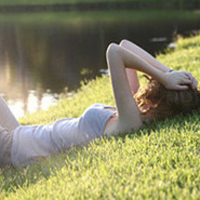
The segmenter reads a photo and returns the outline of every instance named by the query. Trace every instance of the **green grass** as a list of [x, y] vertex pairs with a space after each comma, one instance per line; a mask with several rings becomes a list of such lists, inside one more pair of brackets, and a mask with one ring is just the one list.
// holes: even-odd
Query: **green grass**
[[[107, 2], [141, 2], [139, 3], [144, 2], [161, 3], [161, 2], [165, 3], [167, 1], [163, 0], [33, 0], [35, 1], [27, 0], [14, 0], [10, 1], [6, 0], [0, 0], [0, 5], [44, 5], [61, 4], [67, 4], [84, 3], [90, 3]], [[195, 2], [195, 0], [168, 0], [168, 4], [170, 2], [179, 2], [179, 4], [181, 4], [187, 2]]]
[[[122, 134], [116, 137], [98, 139], [90, 145], [81, 149], [70, 149], [66, 154], [62, 154], [39, 162], [34, 165], [23, 168], [14, 169], [8, 167], [0, 171], [0, 199], [18, 200], [29, 199], [119, 199], [200, 199], [200, 111], [196, 111], [193, 115], [185, 116], [179, 116], [173, 119], [167, 119], [163, 122], [158, 122], [135, 133], [133, 132], [126, 135]], [[51, 108], [47, 111], [42, 111], [28, 116], [19, 121], [24, 124], [49, 123], [59, 118], [68, 117], [77, 117], [90, 105], [97, 102], [114, 105], [110, 82], [108, 77], [102, 77], [90, 82], [82, 87], [71, 99], [65, 99], [65, 96], [59, 101], [57, 106]], [[200, 82], [200, 35], [193, 38], [179, 40], [177, 50], [164, 55], [159, 55], [158, 59], [173, 69], [181, 69], [191, 71]]]

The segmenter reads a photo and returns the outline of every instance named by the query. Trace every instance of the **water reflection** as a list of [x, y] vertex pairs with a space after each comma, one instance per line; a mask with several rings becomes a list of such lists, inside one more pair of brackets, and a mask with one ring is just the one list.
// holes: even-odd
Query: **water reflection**
[[[126, 38], [134, 41], [144, 48], [152, 54], [161, 50], [171, 41], [173, 33], [177, 30], [180, 34], [185, 31], [199, 28], [199, 19], [179, 21], [169, 18], [161, 21], [154, 19], [150, 22], [142, 21], [138, 23], [133, 14], [133, 19], [126, 21], [121, 20], [119, 15], [115, 20], [110, 21], [92, 20], [88, 21], [80, 18], [79, 23], [73, 23], [73, 21], [67, 21], [63, 23], [59, 23], [48, 21], [44, 23], [37, 22], [23, 23], [17, 21], [13, 21], [9, 23], [0, 21], [0, 88], [1, 92], [16, 116], [19, 117], [23, 115], [27, 112], [32, 112], [38, 109], [45, 109], [59, 98], [59, 94], [66, 86], [70, 90], [74, 90], [78, 88], [80, 84], [80, 80], [92, 78], [101, 74], [100, 70], [106, 68], [105, 51], [108, 44], [113, 41], [118, 42], [122, 39]], [[163, 37], [167, 39], [160, 42], [152, 42], [151, 38]]]

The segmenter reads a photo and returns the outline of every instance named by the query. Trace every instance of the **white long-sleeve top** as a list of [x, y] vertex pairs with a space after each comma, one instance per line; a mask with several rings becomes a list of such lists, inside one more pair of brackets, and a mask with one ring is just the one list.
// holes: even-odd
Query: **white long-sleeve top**
[[[73, 146], [81, 146], [87, 144], [96, 138], [103, 136], [105, 126], [107, 122], [112, 116], [116, 114], [116, 109], [112, 107], [101, 104], [94, 104], [87, 109], [79, 118], [67, 118], [58, 120], [53, 123], [45, 125], [19, 126], [17, 122], [13, 118], [7, 122], [4, 118], [1, 118], [4, 126], [9, 127], [8, 131], [4, 127], [0, 126], [0, 139], [1, 151], [0, 162], [3, 164], [11, 164], [17, 167], [20, 166], [25, 166], [32, 163], [39, 158], [48, 157], [52, 155], [57, 154]], [[13, 127], [12, 121], [15, 125]], [[7, 112], [6, 108], [4, 112]]]
[[104, 133], [104, 129], [107, 122], [112, 116], [116, 114], [116, 110], [111, 107], [101, 104], [94, 104], [87, 109], [79, 118], [67, 118], [58, 120], [53, 123], [45, 125], [21, 126], [16, 128], [13, 133], [13, 141], [11, 151], [11, 156], [12, 164], [17, 167], [20, 166], [25, 166], [34, 162], [39, 158], [49, 157], [49, 156], [57, 154], [73, 146], [77, 147], [78, 146], [86, 145], [87, 144], [96, 138], [102, 137]]

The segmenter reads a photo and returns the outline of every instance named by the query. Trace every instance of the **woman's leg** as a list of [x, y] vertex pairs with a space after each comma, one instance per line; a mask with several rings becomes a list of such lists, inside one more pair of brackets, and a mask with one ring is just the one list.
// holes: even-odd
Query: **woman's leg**
[[5, 128], [0, 125], [0, 150], [1, 148], [0, 153], [0, 168], [3, 167], [8, 164], [11, 164], [11, 152], [12, 140], [13, 136], [12, 135], [9, 131], [5, 130]]
[[14, 130], [14, 129], [20, 125], [16, 118], [14, 116], [4, 100], [0, 94], [0, 125], [5, 128], [9, 130], [10, 131]]

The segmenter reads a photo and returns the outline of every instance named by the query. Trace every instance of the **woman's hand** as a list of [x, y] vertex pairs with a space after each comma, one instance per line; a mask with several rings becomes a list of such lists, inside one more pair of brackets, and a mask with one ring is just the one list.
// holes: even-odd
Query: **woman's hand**
[[197, 87], [198, 83], [196, 79], [192, 76], [192, 74], [186, 71], [174, 71], [170, 72], [167, 72], [162, 75], [164, 76], [162, 80], [163, 80], [162, 83], [165, 87], [166, 88], [172, 90], [186, 90], [188, 89], [188, 85], [192, 85], [190, 86], [194, 89], [198, 88]]
[[192, 82], [191, 86], [192, 86], [193, 89], [197, 89], [198, 81], [194, 78], [196, 77], [192, 77], [194, 76], [190, 73], [188, 72], [186, 72]]

